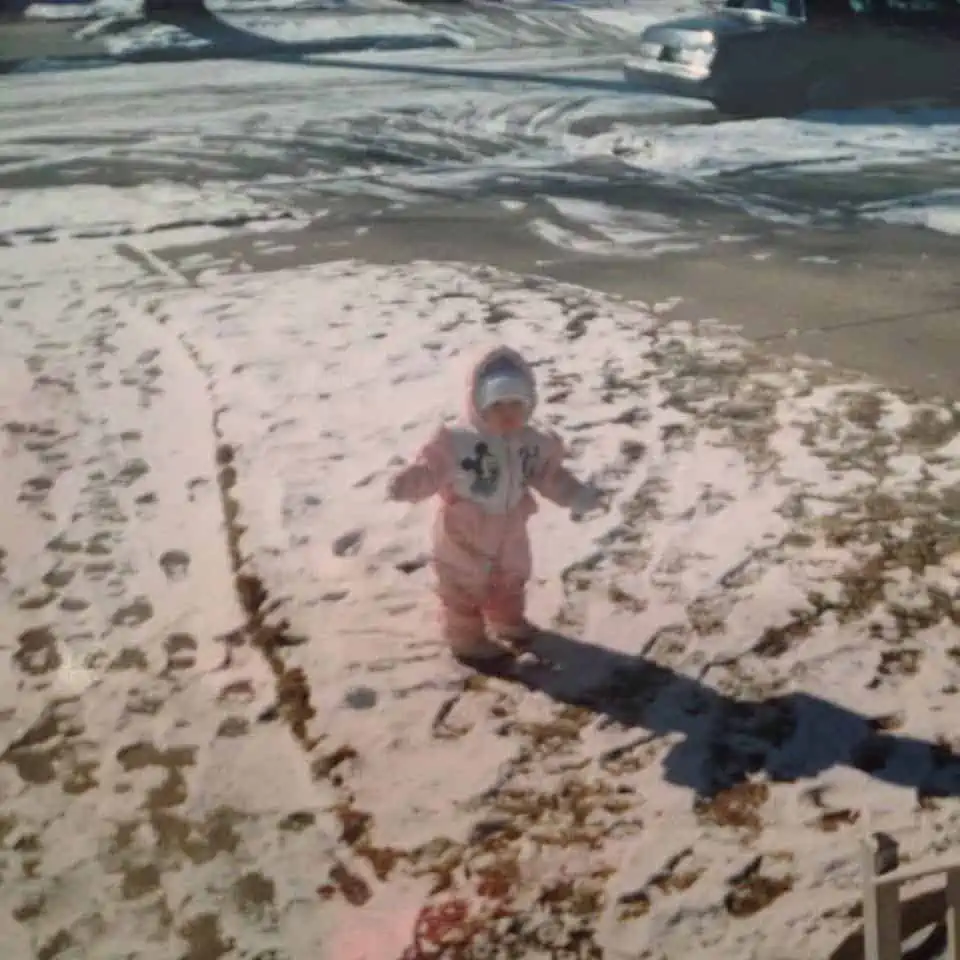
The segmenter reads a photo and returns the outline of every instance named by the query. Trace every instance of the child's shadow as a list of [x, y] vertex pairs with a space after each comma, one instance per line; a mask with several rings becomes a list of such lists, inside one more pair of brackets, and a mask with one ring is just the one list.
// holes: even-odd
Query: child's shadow
[[915, 789], [923, 796], [960, 796], [960, 757], [944, 746], [887, 732], [884, 718], [869, 718], [804, 691], [760, 700], [738, 700], [657, 663], [551, 632], [542, 632], [531, 647], [540, 660], [486, 668], [484, 672], [512, 679], [561, 703], [584, 707], [621, 725], [657, 735], [680, 732], [686, 737], [668, 753], [663, 766], [667, 781], [693, 789], [699, 796], [708, 797], [743, 780], [750, 773], [764, 771], [772, 780], [787, 781], [812, 777], [838, 765], [854, 767], [881, 781]]

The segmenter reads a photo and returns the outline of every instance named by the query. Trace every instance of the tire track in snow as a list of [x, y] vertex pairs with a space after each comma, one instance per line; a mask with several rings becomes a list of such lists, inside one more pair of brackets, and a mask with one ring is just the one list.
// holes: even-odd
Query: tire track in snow
[[[0, 187], [36, 184], [37, 176], [49, 177], [48, 185], [141, 184], [143, 189], [164, 182], [220, 184], [255, 209], [316, 214], [335, 200], [367, 200], [379, 204], [410, 204], [445, 195], [483, 196], [493, 182], [510, 180], [508, 199], [518, 192], [536, 193], [547, 183], [596, 179], [589, 169], [597, 158], [588, 156], [572, 164], [576, 150], [603, 129], [632, 119], [656, 121], [666, 109], [676, 116], [677, 101], [575, 91], [491, 89], [423, 90], [408, 86], [388, 93], [380, 89], [354, 94], [350, 109], [334, 97], [321, 117], [298, 106], [279, 111], [235, 111], [210, 124], [206, 116], [158, 120], [124, 141], [111, 130], [101, 133], [89, 153], [78, 154], [73, 140], [64, 140], [70, 157], [58, 165], [56, 148], [45, 141], [35, 169], [6, 172], [0, 165]], [[43, 224], [43, 240], [56, 233], [55, 224]], [[694, 109], [680, 109], [680, 116], [695, 116]], [[117, 224], [119, 233], [138, 231]], [[624, 171], [634, 181], [637, 173]]]
[[[100, 71], [111, 77], [77, 76], [83, 97], [50, 106], [48, 77], [25, 83], [21, 110], [0, 107], [0, 120], [8, 116], [20, 132], [0, 145], [0, 190], [49, 186], [159, 186], [170, 183], [221, 184], [256, 210], [313, 217], [336, 203], [363, 201], [367, 210], [434, 201], [439, 197], [499, 197], [508, 201], [550, 192], [556, 184], [594, 183], [623, 174], [633, 184], [644, 177], [591, 147], [613, 128], [703, 118], [696, 104], [619, 89], [621, 56], [635, 43], [631, 32], [573, 10], [524, 10], [486, 7], [423, 15], [428, 28], [456, 35], [472, 48], [453, 54], [432, 52], [423, 74], [391, 73], [391, 69], [417, 70], [416, 56], [391, 54], [291, 65], [246, 64], [236, 70], [197, 63], [197, 81], [188, 85], [164, 72], [164, 97], [155, 96], [160, 72]], [[39, 232], [13, 231], [17, 240], [48, 240], [59, 235], [54, 204]], [[554, 219], [554, 208], [541, 206], [535, 216], [548, 222], [547, 236], [569, 231], [569, 224]], [[115, 224], [117, 234], [137, 234], [140, 224]], [[378, 22], [376, 14], [351, 16], [359, 25]]]

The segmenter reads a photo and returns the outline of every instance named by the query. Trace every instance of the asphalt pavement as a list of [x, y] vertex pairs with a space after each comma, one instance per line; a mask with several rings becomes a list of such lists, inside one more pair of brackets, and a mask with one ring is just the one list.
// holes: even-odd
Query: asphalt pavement
[[479, 202], [381, 213], [359, 210], [317, 219], [294, 234], [288, 230], [172, 247], [161, 257], [191, 280], [203, 269], [193, 264], [214, 261], [238, 272], [275, 270], [334, 259], [358, 258], [387, 263], [415, 259], [452, 260], [488, 264], [512, 271], [544, 275], [653, 305], [672, 302], [674, 315], [695, 322], [717, 320], [740, 327], [746, 336], [781, 354], [808, 354], [924, 396], [944, 395], [960, 401], [960, 240], [922, 229], [872, 224], [827, 233], [819, 229], [769, 229], [740, 243], [706, 243], [699, 249], [665, 253], [655, 258], [585, 256], [558, 249], [532, 236], [521, 221], [488, 204]]

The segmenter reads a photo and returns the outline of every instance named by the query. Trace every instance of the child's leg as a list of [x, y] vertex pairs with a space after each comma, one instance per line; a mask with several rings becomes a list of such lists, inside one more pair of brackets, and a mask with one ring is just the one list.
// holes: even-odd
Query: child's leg
[[441, 632], [455, 656], [475, 659], [502, 656], [505, 651], [487, 638], [479, 597], [461, 583], [460, 579], [438, 565], [437, 570], [437, 591]]
[[510, 526], [505, 536], [498, 565], [491, 580], [489, 592], [485, 599], [483, 611], [491, 629], [501, 638], [513, 644], [521, 644], [530, 639], [533, 629], [525, 617], [527, 583], [531, 574], [531, 552], [525, 519], [519, 516]]
[[532, 632], [532, 627], [525, 618], [526, 596], [526, 582], [507, 579], [495, 579], [484, 607], [484, 613], [492, 631], [507, 641], [514, 643], [526, 641]]

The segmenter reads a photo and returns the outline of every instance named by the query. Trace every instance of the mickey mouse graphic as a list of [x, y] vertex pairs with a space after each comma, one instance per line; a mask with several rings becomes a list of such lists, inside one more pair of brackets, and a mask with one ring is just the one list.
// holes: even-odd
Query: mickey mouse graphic
[[500, 464], [485, 442], [480, 441], [475, 444], [473, 457], [467, 457], [462, 460], [460, 465], [462, 469], [472, 474], [470, 490], [473, 495], [485, 498], [490, 497], [496, 492], [500, 477]]

